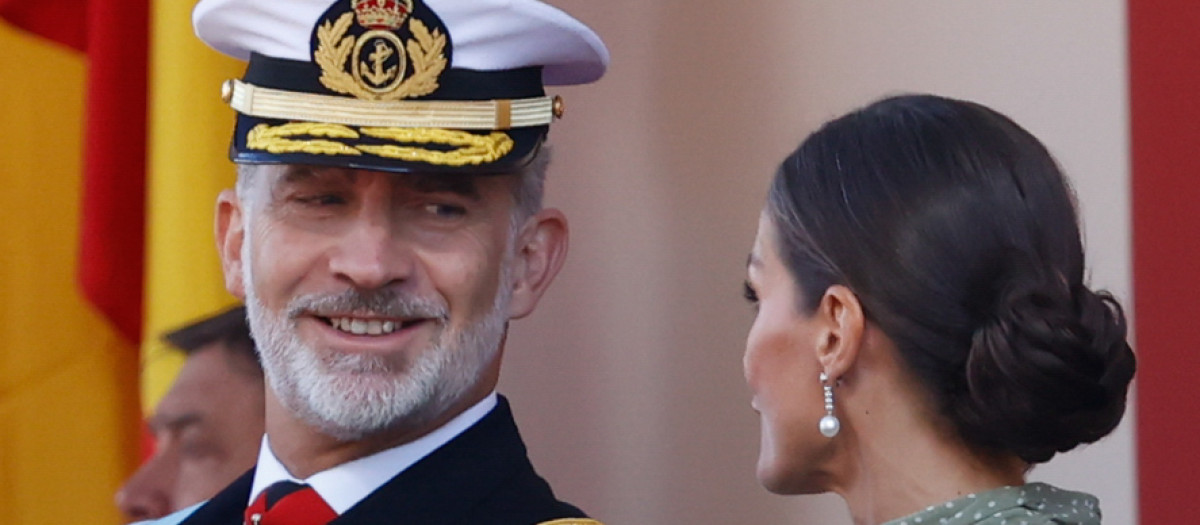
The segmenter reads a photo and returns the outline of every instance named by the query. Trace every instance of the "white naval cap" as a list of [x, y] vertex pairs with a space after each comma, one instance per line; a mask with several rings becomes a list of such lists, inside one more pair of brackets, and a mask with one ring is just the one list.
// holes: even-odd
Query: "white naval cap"
[[600, 79], [608, 66], [609, 54], [601, 39], [590, 29], [561, 10], [535, 0], [200, 0], [193, 13], [193, 26], [199, 38], [218, 51], [250, 62], [244, 79], [226, 82], [224, 97], [239, 114], [231, 154], [234, 162], [329, 164], [395, 171], [505, 171], [528, 162], [543, 141], [550, 122], [563, 114], [561, 99], [546, 96], [542, 86], [584, 84]]
[[[609, 51], [595, 32], [563, 11], [537, 0], [426, 0], [425, 4], [443, 20], [454, 43], [454, 61], [450, 67], [485, 71], [544, 66], [543, 81], [545, 85], [570, 85], [594, 82], [604, 74], [609, 61]], [[311, 60], [310, 36], [319, 18], [331, 5], [330, 0], [200, 0], [193, 12], [193, 26], [198, 37], [216, 50], [242, 60], [248, 60], [251, 52], [279, 58], [304, 61]]]

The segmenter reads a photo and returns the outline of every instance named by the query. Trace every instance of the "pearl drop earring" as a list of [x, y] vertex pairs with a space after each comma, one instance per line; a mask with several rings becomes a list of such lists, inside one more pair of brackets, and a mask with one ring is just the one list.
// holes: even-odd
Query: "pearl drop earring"
[[819, 420], [819, 432], [830, 439], [837, 435], [840, 429], [840, 422], [837, 417], [833, 415], [834, 407], [834, 400], [832, 386], [829, 381], [827, 374], [821, 372], [820, 377], [824, 392], [824, 402], [826, 415]]

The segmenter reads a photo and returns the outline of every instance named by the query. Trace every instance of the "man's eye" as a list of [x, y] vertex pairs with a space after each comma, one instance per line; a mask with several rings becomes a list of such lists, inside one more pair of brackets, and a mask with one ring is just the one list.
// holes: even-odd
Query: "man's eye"
[[181, 455], [187, 458], [196, 459], [204, 459], [220, 455], [220, 449], [214, 443], [204, 440], [189, 439], [191, 440], [186, 440], [181, 444], [180, 451]]
[[314, 195], [302, 195], [295, 198], [296, 201], [302, 204], [310, 206], [333, 206], [345, 204], [346, 200], [342, 196], [334, 194], [316, 194]]
[[466, 214], [466, 208], [462, 206], [438, 203], [428, 203], [424, 208], [427, 213], [443, 218], [455, 218], [460, 217]]

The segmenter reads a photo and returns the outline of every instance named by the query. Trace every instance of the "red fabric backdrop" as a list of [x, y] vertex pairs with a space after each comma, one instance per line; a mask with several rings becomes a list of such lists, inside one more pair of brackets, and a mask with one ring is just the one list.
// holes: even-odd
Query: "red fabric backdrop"
[[1139, 360], [1137, 418], [1140, 523], [1170, 524], [1195, 522], [1200, 489], [1200, 379], [1200, 300], [1200, 208], [1200, 36], [1200, 3], [1195, 0], [1129, 0], [1129, 16], [1133, 179], [1133, 211], [1136, 335]]

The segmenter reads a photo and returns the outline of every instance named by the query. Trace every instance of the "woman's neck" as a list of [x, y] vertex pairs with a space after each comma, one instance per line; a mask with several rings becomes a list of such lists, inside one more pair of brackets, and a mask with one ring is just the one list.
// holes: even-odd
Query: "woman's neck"
[[874, 525], [922, 511], [927, 507], [998, 487], [1023, 484], [1027, 465], [1015, 455], [988, 454], [967, 445], [948, 421], [934, 407], [938, 405], [896, 359], [894, 352], [880, 352], [861, 356], [859, 366], [870, 373], [871, 381], [848, 380], [842, 393], [843, 433], [834, 439], [842, 440], [828, 472], [831, 483], [830, 489], [844, 498], [856, 525]]
[[923, 511], [927, 507], [1003, 486], [1023, 484], [1027, 464], [1017, 456], [986, 453], [965, 443], [951, 423], [935, 408], [941, 404], [903, 364], [893, 344], [880, 332], [868, 330], [863, 348], [858, 355], [853, 372], [844, 376], [840, 387], [835, 389], [843, 432], [833, 439], [840, 440], [829, 463], [821, 469], [828, 482], [823, 488], [838, 493], [845, 501], [856, 525], [875, 525]]
[[904, 430], [870, 434], [879, 437], [869, 440], [858, 439], [854, 442], [844, 465], [842, 480], [835, 489], [845, 500], [856, 525], [875, 525], [921, 511], [930, 506], [1004, 486], [1024, 484], [1025, 464], [1015, 457], [997, 458], [972, 450], [950, 433], [927, 426], [914, 426]]

